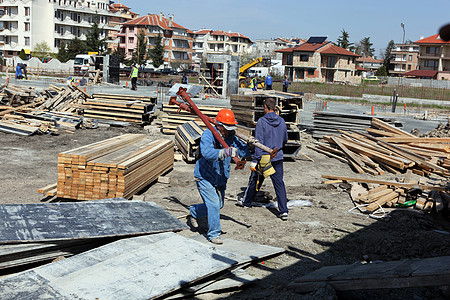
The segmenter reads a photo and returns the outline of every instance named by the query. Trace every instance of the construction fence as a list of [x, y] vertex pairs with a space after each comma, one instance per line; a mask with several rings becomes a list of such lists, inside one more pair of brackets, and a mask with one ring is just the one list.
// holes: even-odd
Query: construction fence
[[[400, 97], [420, 99], [425, 99], [446, 101], [450, 101], [450, 89], [442, 88], [420, 87], [401, 85], [370, 84], [364, 83], [360, 85], [348, 85], [329, 83], [303, 82], [295, 82], [290, 84], [288, 91], [297, 93], [299, 92], [315, 94], [342, 96], [349, 97], [362, 98], [363, 94], [367, 94], [385, 96], [393, 96], [395, 92]], [[274, 89], [278, 90], [282, 90], [282, 84], [277, 81], [274, 85]]]

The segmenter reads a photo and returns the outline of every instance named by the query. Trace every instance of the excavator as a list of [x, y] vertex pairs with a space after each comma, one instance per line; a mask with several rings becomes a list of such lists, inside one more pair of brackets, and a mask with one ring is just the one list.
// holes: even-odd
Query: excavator
[[[242, 66], [239, 70], [239, 86], [242, 88], [246, 88], [250, 86], [250, 82], [251, 78], [246, 76], [245, 77], [245, 72], [252, 67], [264, 61], [263, 57], [259, 57]], [[264, 81], [259, 81], [258, 79], [258, 88], [264, 88]]]

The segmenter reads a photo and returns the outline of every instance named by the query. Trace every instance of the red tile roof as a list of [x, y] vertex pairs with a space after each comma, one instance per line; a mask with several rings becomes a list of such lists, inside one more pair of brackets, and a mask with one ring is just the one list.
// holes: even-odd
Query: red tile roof
[[367, 56], [368, 57], [363, 58], [365, 57], [360, 57], [356, 59], [357, 62], [364, 63], [362, 62], [369, 63], [383, 63], [383, 60], [381, 59], [374, 59], [373, 57]]
[[210, 35], [228, 36], [231, 37], [239, 37], [247, 39], [251, 42], [250, 38], [247, 37], [239, 33], [222, 31], [218, 31], [205, 29], [203, 30], [202, 30], [194, 32], [194, 34], [205, 34], [210, 33]]
[[434, 77], [437, 75], [438, 71], [432, 70], [412, 70], [414, 71], [410, 71], [403, 74], [404, 76], [419, 77]]
[[430, 36], [420, 40], [414, 42], [414, 44], [450, 44], [450, 41], [442, 41], [444, 40], [440, 39], [439, 34], [435, 34], [435, 35]]
[[130, 8], [122, 4], [118, 3], [115, 3], [111, 5], [113, 6], [113, 7], [117, 9], [121, 8], [125, 8], [129, 9], [127, 8]]
[[318, 50], [317, 52], [324, 54], [335, 54], [349, 56], [353, 56], [357, 57], [361, 56], [350, 51], [335, 45], [331, 44], [330, 45]]
[[194, 34], [206, 34], [212, 32], [212, 30], [206, 29], [203, 30], [195, 31]]
[[358, 71], [367, 71], [365, 68], [358, 66], [357, 65], [355, 69]]
[[189, 32], [192, 33], [192, 31], [188, 30], [184, 27], [172, 21], [172, 25], [173, 26], [169, 27], [169, 19], [165, 17], [162, 18], [162, 22], [160, 19], [160, 15], [154, 14], [150, 14], [145, 16], [134, 19], [126, 22], [121, 25], [126, 26], [139, 25], [143, 26], [147, 25], [154, 26], [158, 26], [164, 29], [168, 30], [172, 30], [172, 28], [176, 28], [185, 29]]

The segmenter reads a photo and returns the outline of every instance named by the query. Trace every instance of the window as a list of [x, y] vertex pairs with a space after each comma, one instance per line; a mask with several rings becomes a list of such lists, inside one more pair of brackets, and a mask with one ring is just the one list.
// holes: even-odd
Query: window
[[308, 69], [307, 73], [309, 77], [310, 76], [314, 76], [314, 69]]
[[30, 7], [25, 7], [25, 16], [30, 16]]
[[425, 60], [424, 65], [425, 67], [432, 68], [436, 70], [437, 70], [438, 66], [438, 61], [436, 60]]
[[428, 54], [432, 54], [434, 55], [439, 54], [439, 48], [437, 47], [426, 47], [426, 53]]
[[412, 61], [412, 55], [409, 55], [408, 60], [411, 61]]
[[26, 22], [24, 23], [25, 27], [25, 31], [30, 31], [30, 23]]
[[295, 75], [296, 73], [296, 78], [300, 79], [304, 79], [304, 74], [305, 72], [304, 71], [306, 70], [302, 69], [296, 69]]
[[411, 65], [408, 65], [408, 70], [411, 70]]
[[308, 61], [309, 59], [309, 55], [300, 55], [300, 61]]
[[128, 39], [128, 43], [134, 43], [134, 37], [129, 37]]
[[24, 44], [27, 46], [31, 45], [30, 44], [30, 37], [25, 37], [24, 40]]

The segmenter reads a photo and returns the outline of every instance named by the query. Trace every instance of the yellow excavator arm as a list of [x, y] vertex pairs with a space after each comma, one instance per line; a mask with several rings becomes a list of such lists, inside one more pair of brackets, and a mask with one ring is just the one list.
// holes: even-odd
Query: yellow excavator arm
[[[243, 75], [247, 70], [263, 61], [263, 57], [259, 57], [239, 68], [239, 86], [243, 88], [245, 88], [249, 86], [249, 79]], [[264, 86], [264, 82], [259, 82], [258, 84], [258, 88], [263, 88]]]
[[259, 63], [263, 61], [263, 58], [261, 57], [259, 57], [246, 64], [241, 67], [240, 66], [239, 73], [240, 75], [252, 67]]

